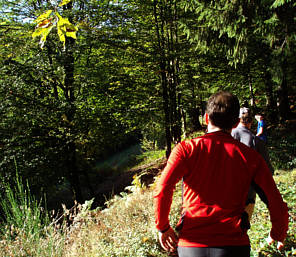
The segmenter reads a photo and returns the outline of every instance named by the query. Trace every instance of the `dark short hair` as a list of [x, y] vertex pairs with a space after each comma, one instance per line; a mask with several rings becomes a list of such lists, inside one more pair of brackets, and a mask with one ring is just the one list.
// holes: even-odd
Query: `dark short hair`
[[251, 111], [250, 109], [246, 107], [242, 107], [241, 109], [240, 107], [240, 115], [239, 113], [240, 122], [244, 124], [248, 124], [252, 122], [252, 116]]
[[238, 122], [239, 112], [240, 108], [238, 98], [229, 92], [221, 91], [220, 92], [213, 94], [209, 99], [207, 105], [206, 112], [209, 116], [209, 120], [210, 120], [212, 124], [222, 129], [230, 129]]

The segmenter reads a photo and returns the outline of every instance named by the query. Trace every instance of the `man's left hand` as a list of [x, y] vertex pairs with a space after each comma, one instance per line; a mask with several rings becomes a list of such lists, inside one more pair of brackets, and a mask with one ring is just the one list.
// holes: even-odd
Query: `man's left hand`
[[161, 245], [166, 251], [173, 252], [176, 250], [178, 241], [178, 238], [175, 232], [172, 228], [170, 228], [165, 232], [163, 233], [159, 232], [159, 240]]

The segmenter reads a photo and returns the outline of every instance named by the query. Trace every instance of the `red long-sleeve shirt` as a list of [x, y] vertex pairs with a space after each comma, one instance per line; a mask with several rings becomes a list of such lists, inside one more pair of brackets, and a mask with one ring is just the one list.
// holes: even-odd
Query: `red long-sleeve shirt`
[[268, 206], [272, 223], [271, 236], [274, 240], [283, 241], [288, 229], [288, 214], [287, 205], [282, 199], [267, 165], [263, 159], [257, 152], [232, 138], [230, 134], [219, 131], [220, 132], [209, 133], [201, 137], [179, 143], [173, 150], [159, 180], [154, 194], [156, 226], [157, 230], [164, 230], [170, 226], [168, 218], [174, 189], [177, 182], [182, 178], [184, 187], [183, 200], [183, 224], [179, 236], [179, 246], [196, 247], [219, 246], [250, 245], [249, 239], [246, 230], [242, 228], [241, 223], [249, 188], [252, 183]]

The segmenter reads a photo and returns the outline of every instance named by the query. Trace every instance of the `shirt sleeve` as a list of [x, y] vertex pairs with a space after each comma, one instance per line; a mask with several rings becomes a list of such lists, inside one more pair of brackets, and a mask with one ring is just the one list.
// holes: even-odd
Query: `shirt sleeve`
[[233, 138], [240, 141], [239, 133], [236, 132], [236, 130], [232, 130], [231, 134]]
[[157, 182], [156, 187], [154, 193], [154, 200], [155, 218], [156, 228], [160, 231], [165, 230], [170, 227], [169, 220], [169, 214], [172, 201], [173, 194], [175, 187], [176, 183], [182, 178], [187, 170], [185, 161], [186, 157], [185, 152], [180, 142], [173, 150], [170, 155], [166, 166]]
[[264, 161], [262, 157], [259, 166], [259, 168], [256, 173], [254, 178], [253, 185], [256, 191], [260, 197], [266, 204], [269, 210], [271, 223], [272, 223], [272, 228], [270, 234], [273, 239], [279, 241], [283, 242], [287, 235], [288, 227], [288, 209], [287, 205], [283, 200], [281, 195], [278, 189], [265, 161]]

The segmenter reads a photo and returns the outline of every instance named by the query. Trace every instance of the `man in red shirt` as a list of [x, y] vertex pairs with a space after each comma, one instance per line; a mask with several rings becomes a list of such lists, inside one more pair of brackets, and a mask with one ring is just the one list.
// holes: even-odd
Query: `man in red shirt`
[[[205, 117], [207, 125], [207, 133], [203, 136], [181, 142], [173, 149], [166, 166], [160, 177], [154, 193], [156, 226], [159, 232], [160, 243], [165, 250], [173, 251], [178, 247], [179, 257], [207, 257], [211, 256], [220, 257], [250, 257], [250, 243], [247, 233], [249, 226], [248, 215], [244, 210], [249, 188], [251, 184], [256, 190], [261, 199], [266, 203], [269, 209], [272, 226], [269, 237], [269, 242], [278, 241], [278, 249], [281, 249], [288, 230], [288, 212], [286, 203], [284, 203], [266, 163], [262, 157], [254, 150], [234, 139], [231, 135], [232, 128], [236, 127], [239, 121], [239, 103], [237, 98], [228, 92], [220, 92], [211, 96], [208, 102]], [[183, 192], [182, 217], [177, 227], [178, 236], [169, 224], [169, 215], [173, 193], [176, 183], [183, 178]]]

